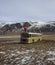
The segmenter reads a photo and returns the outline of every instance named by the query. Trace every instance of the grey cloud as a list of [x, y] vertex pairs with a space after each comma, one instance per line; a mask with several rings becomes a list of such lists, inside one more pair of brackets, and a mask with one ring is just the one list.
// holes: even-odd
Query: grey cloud
[[31, 18], [29, 19], [33, 18], [35, 19], [38, 18], [36, 19], [47, 20], [52, 20], [50, 19], [55, 20], [55, 14], [54, 16], [55, 10], [55, 6], [54, 8], [55, 4], [55, 0], [0, 0], [0, 16], [2, 16], [6, 17], [4, 16], [8, 17], [6, 16], [11, 17], [12, 16], [16, 18], [16, 17], [20, 16], [20, 19], [24, 20], [22, 19], [25, 18]]

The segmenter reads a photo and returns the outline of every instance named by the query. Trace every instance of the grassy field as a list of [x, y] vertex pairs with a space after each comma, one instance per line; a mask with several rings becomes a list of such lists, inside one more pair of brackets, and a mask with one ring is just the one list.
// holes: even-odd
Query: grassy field
[[55, 41], [55, 34], [48, 35], [44, 34], [46, 35], [42, 35], [42, 39], [45, 40], [51, 40]]
[[0, 38], [0, 42], [5, 41], [17, 41], [21, 39], [19, 38]]
[[[20, 33], [18, 32], [12, 33], [14, 32], [9, 32], [9, 33], [1, 35], [0, 36], [0, 42], [3, 41], [13, 41], [20, 40]], [[7, 37], [6, 38], [6, 36], [7, 36]]]
[[7, 32], [5, 33], [0, 35], [1, 36], [8, 36], [11, 35], [9, 36], [18, 35], [21, 33], [19, 32]]
[[[7, 41], [8, 40], [9, 41], [14, 40], [12, 41], [17, 40], [21, 39], [19, 38], [15, 38], [17, 37], [13, 38], [1, 38], [0, 36], [0, 65], [55, 65], [55, 34], [49, 35], [45, 35], [47, 34], [43, 35], [42, 34], [42, 38], [43, 40], [39, 42], [30, 44], [26, 44], [22, 43], [24, 44], [18, 43], [14, 43], [16, 44], [12, 43], [11, 45], [10, 41], [7, 45], [6, 42], [2, 43], [1, 41]], [[13, 34], [8, 34], [6, 35], [3, 36], [13, 36], [15, 35]], [[19, 34], [14, 34], [17, 36], [21, 35]]]
[[2, 44], [0, 42], [0, 65], [55, 65], [55, 42], [53, 41], [41, 41], [41, 42], [29, 44], [9, 44], [11, 43], [7, 44], [6, 43]]
[[[14, 34], [10, 33], [2, 36], [12, 36], [9, 38], [4, 38], [6, 37], [2, 38], [0, 35], [0, 41], [9, 41], [16, 40], [20, 40], [20, 36], [19, 38], [20, 34], [18, 33], [12, 33]], [[55, 41], [55, 34], [48, 35], [44, 34], [46, 35], [42, 35], [42, 40], [51, 40]], [[19, 36], [17, 37], [11, 37], [13, 36]]]

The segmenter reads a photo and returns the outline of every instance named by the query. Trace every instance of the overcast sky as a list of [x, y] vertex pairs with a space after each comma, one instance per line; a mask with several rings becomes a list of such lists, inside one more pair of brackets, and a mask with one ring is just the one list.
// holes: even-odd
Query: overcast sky
[[8, 22], [6, 21], [11, 22], [9, 21], [16, 22], [20, 22], [30, 20], [38, 20], [45, 21], [49, 21], [53, 20], [54, 22], [55, 18], [55, 0], [0, 0], [0, 22]]

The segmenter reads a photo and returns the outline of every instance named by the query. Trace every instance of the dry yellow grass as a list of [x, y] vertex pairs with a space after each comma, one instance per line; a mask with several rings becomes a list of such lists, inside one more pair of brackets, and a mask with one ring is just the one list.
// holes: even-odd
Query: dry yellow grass
[[20, 32], [9, 32], [5, 34], [2, 35], [6, 36], [10, 35], [11, 36], [16, 35], [20, 35]]
[[43, 35], [42, 38], [44, 40], [54, 40], [55, 42], [55, 34], [50, 34], [52, 35]]
[[20, 38], [0, 38], [0, 41], [11, 41], [16, 40], [20, 40]]
[[[42, 40], [54, 40], [55, 42], [55, 34], [48, 34], [50, 35], [46, 34], [43, 34], [42, 36]], [[14, 37], [16, 38], [0, 38], [0, 41], [11, 41], [16, 40], [20, 40], [20, 38], [16, 37], [18, 38]], [[18, 36], [21, 34], [18, 32], [13, 33], [11, 32], [2, 36], [16, 36], [14, 35]]]
[[[14, 36], [20, 36], [20, 33], [18, 32], [9, 32], [9, 33], [2, 35], [0, 35], [0, 41], [11, 41], [15, 40], [13, 41], [20, 40], [20, 37], [11, 37]], [[7, 38], [6, 36], [12, 36], [9, 38], [10, 37]], [[1, 37], [4, 36], [4, 38]]]

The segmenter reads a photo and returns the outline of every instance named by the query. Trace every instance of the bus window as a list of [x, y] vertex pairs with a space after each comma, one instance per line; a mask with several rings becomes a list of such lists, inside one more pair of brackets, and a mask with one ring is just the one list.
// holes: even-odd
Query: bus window
[[22, 32], [21, 37], [26, 38], [30, 37], [31, 36], [27, 33], [23, 33]]
[[31, 34], [29, 34], [29, 37], [31, 37]]

